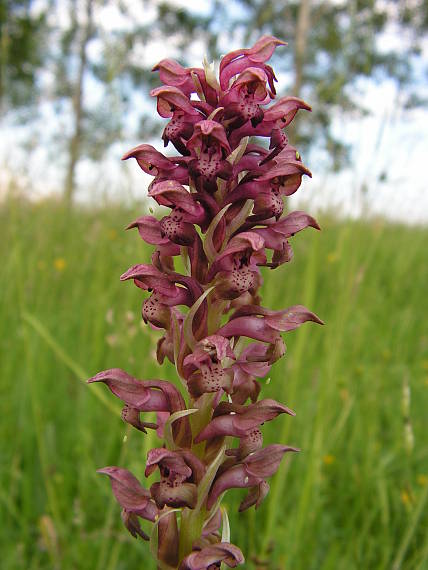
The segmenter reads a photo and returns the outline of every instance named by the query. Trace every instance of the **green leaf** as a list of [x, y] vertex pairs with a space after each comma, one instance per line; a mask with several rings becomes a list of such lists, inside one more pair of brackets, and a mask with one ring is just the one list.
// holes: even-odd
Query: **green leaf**
[[253, 199], [248, 199], [245, 203], [241, 210], [236, 217], [232, 219], [226, 230], [226, 235], [225, 244], [229, 238], [242, 225], [247, 218], [251, 211], [253, 206]]
[[213, 242], [213, 238], [216, 227], [217, 228], [218, 224], [225, 213], [232, 204], [228, 204], [218, 212], [211, 222], [206, 233], [205, 239], [203, 243], [203, 247], [206, 255], [210, 263], [213, 262], [218, 253], [214, 246]]
[[185, 339], [189, 347], [193, 350], [196, 343], [193, 333], [193, 320], [199, 308], [203, 302], [210, 293], [216, 286], [212, 286], [204, 292], [196, 301], [192, 306], [187, 314], [183, 324], [183, 331]]
[[172, 430], [172, 424], [177, 420], [181, 418], [192, 414], [199, 411], [196, 407], [191, 409], [188, 409], [175, 412], [169, 417], [165, 424], [164, 431], [164, 436], [166, 444], [168, 449], [173, 450], [180, 448], [175, 444], [173, 437]]
[[206, 472], [199, 485], [198, 492], [198, 500], [194, 512], [195, 514], [199, 512], [204, 502], [208, 495], [209, 490], [216, 474], [225, 457], [226, 444], [224, 444], [215, 458], [209, 466]]
[[177, 509], [171, 509], [166, 512], [162, 513], [156, 520], [153, 526], [150, 538], [150, 550], [153, 557], [156, 561], [158, 570], [175, 570], [174, 568], [162, 561], [158, 560], [158, 525], [161, 519], [175, 512], [181, 512], [181, 509], [175, 508]]
[[228, 156], [226, 160], [232, 165], [237, 163], [242, 157], [247, 147], [249, 140], [249, 136], [242, 138], [241, 142], [235, 150]]
[[226, 508], [225, 507], [221, 507], [222, 521], [222, 531], [221, 542], [230, 542], [230, 527], [229, 520]]

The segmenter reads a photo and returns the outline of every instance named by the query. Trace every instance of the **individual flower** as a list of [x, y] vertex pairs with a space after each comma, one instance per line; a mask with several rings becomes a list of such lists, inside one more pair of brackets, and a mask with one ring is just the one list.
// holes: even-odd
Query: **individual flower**
[[269, 399], [265, 399], [246, 406], [227, 402], [220, 402], [214, 410], [213, 418], [208, 424], [194, 439], [195, 443], [219, 437], [230, 436], [236, 437], [240, 439], [240, 445], [239, 449], [236, 453], [239, 457], [243, 457], [262, 447], [262, 437], [259, 428], [262, 424], [275, 418], [280, 414], [285, 413], [291, 415], [295, 415], [293, 411], [275, 400]]
[[213, 82], [206, 69], [198, 68], [184, 68], [177, 62], [168, 58], [160, 61], [153, 69], [153, 71], [158, 71], [160, 79], [165, 85], [173, 86], [178, 88], [182, 92], [189, 98], [194, 93], [199, 93], [206, 102], [212, 106], [216, 106], [218, 97], [217, 94], [218, 83]]
[[[291, 451], [300, 451], [296, 448], [277, 444], [272, 444], [249, 455], [241, 462], [233, 465], [229, 468], [223, 471], [216, 479], [211, 489], [207, 502], [207, 508], [210, 509], [215, 503], [222, 493], [231, 488], [251, 488], [251, 497], [254, 493], [253, 488], [259, 487], [257, 498], [253, 504], [259, 507], [260, 502], [264, 497], [265, 479], [271, 477], [277, 470], [284, 454]], [[250, 506], [247, 501], [245, 504], [247, 508]]]
[[185, 147], [193, 154], [188, 163], [189, 170], [196, 181], [197, 188], [200, 189], [204, 188], [210, 192], [215, 192], [217, 187], [216, 178], [227, 179], [232, 174], [232, 166], [226, 159], [231, 151], [224, 127], [216, 121], [207, 119], [196, 123], [194, 129], [192, 136]]
[[135, 537], [139, 536], [145, 540], [149, 540], [147, 534], [141, 529], [138, 517], [154, 522], [158, 514], [158, 509], [152, 500], [149, 492], [143, 488], [136, 477], [126, 469], [114, 466], [111, 466], [96, 470], [98, 473], [105, 474], [109, 477], [114, 495], [117, 501], [122, 508], [122, 519], [129, 532]]
[[264, 110], [264, 116], [263, 121], [254, 127], [251, 123], [247, 123], [243, 126], [232, 133], [230, 138], [232, 146], [235, 146], [236, 142], [247, 136], [261, 136], [270, 138], [270, 144], [269, 148], [271, 152], [267, 153], [260, 163], [261, 165], [271, 160], [281, 152], [288, 144], [288, 139], [284, 129], [291, 123], [297, 112], [301, 109], [310, 111], [311, 107], [299, 98], [295, 97], [283, 97], [275, 103]]
[[[144, 433], [146, 428], [156, 429], [159, 425], [140, 421], [140, 412], [173, 413], [185, 409], [184, 399], [176, 387], [168, 381], [156, 380], [138, 380], [117, 367], [99, 373], [86, 382], [90, 383], [101, 382], [107, 385], [113, 394], [123, 401], [125, 405], [122, 411], [122, 419], [135, 427]], [[191, 436], [187, 418], [183, 418], [174, 423], [173, 428], [174, 439], [186, 445]]]
[[262, 281], [258, 265], [266, 263], [266, 256], [264, 250], [264, 240], [257, 234], [253, 232], [242, 232], [232, 238], [222, 253], [218, 254], [213, 263], [208, 274], [208, 279], [216, 278], [216, 295], [224, 299], [234, 299], [247, 291], [254, 294], [260, 286]]
[[277, 267], [283, 263], [291, 260], [293, 253], [288, 240], [297, 233], [308, 227], [312, 227], [319, 230], [320, 228], [316, 220], [311, 216], [302, 211], [294, 211], [278, 221], [264, 221], [261, 227], [253, 228], [252, 231], [264, 238], [265, 248], [273, 250], [273, 255], [272, 260], [268, 265], [273, 268]]
[[269, 84], [272, 96], [275, 95], [274, 83], [275, 77], [272, 68], [265, 63], [272, 55], [276, 47], [282, 45], [286, 45], [286, 43], [272, 36], [262, 36], [251, 48], [245, 49], [240, 49], [229, 53], [222, 58], [219, 72], [221, 89], [227, 90], [230, 79], [243, 71], [249, 67], [262, 69], [267, 75], [269, 79]]
[[135, 158], [138, 164], [143, 171], [148, 174], [155, 177], [156, 180], [174, 179], [179, 183], [184, 184], [188, 184], [188, 173], [187, 169], [172, 159], [164, 156], [151, 145], [147, 144], [142, 144], [127, 152], [122, 158], [122, 160], [127, 160], [130, 158]]
[[227, 359], [234, 359], [235, 357], [228, 341], [225, 337], [218, 335], [212, 335], [203, 339], [197, 343], [192, 353], [185, 357], [183, 364], [183, 368], [190, 394], [196, 398], [205, 393], [210, 393], [222, 391], [230, 392], [232, 384], [233, 374], [232, 369], [224, 367], [222, 363]]
[[164, 448], [158, 448], [148, 451], [145, 474], [147, 478], [157, 468], [159, 468], [161, 481], [153, 484], [150, 489], [150, 493], [158, 507], [162, 508], [166, 505], [170, 507], [187, 507], [192, 509], [196, 506], [197, 498], [197, 486], [201, 480], [205, 472], [205, 465], [189, 450], [182, 449], [175, 451], [170, 451]]
[[254, 211], [257, 216], [256, 220], [274, 218], [279, 219], [283, 212], [283, 197], [288, 196], [296, 192], [300, 185], [303, 175], [311, 176], [310, 172], [298, 159], [291, 160], [287, 158], [283, 158], [279, 155], [275, 160], [274, 166], [265, 165], [263, 170], [258, 173], [253, 177], [245, 177], [238, 186], [226, 196], [226, 203], [239, 203], [249, 199], [255, 200], [255, 209]]
[[[121, 277], [122, 281], [133, 279], [135, 284], [140, 288], [151, 293], [150, 297], [144, 301], [142, 308], [142, 315], [145, 322], [149, 322], [157, 327], [167, 329], [170, 327], [170, 322], [171, 308], [180, 305], [184, 305], [191, 306], [202, 293], [203, 291], [201, 287], [193, 278], [180, 275], [175, 273], [167, 274], [163, 273], [153, 265], [145, 264], [137, 264], [128, 269]], [[180, 283], [181, 287], [175, 284]]]
[[221, 104], [225, 108], [224, 117], [227, 121], [230, 121], [228, 125], [229, 129], [236, 129], [250, 122], [251, 126], [255, 127], [263, 121], [264, 113], [262, 106], [270, 101], [270, 95], [267, 85], [269, 78], [263, 69], [253, 67], [249, 67], [239, 75], [225, 95], [221, 98]]
[[244, 558], [239, 548], [230, 543], [224, 542], [219, 542], [219, 543], [208, 546], [197, 551], [194, 551], [185, 558], [180, 565], [179, 570], [211, 570], [220, 569], [222, 563], [226, 564], [229, 567], [233, 568], [240, 564], [244, 564]]
[[243, 336], [264, 342], [274, 344], [280, 336], [280, 332], [287, 332], [295, 329], [305, 322], [310, 321], [320, 324], [325, 324], [315, 314], [302, 305], [296, 305], [280, 311], [275, 311], [253, 305], [239, 308], [232, 316], [228, 323], [219, 329], [218, 333], [227, 338]]

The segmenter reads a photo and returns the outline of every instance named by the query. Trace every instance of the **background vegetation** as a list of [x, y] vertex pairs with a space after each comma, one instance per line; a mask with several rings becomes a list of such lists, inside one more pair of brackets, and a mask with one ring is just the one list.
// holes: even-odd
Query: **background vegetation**
[[[103, 386], [86, 386], [84, 380], [100, 370], [119, 365], [139, 377], [175, 378], [171, 365], [157, 366], [154, 356], [157, 335], [140, 322], [141, 291], [118, 278], [131, 264], [148, 261], [150, 252], [136, 236], [122, 231], [126, 224], [146, 211], [147, 203], [97, 203], [103, 188], [116, 195], [145, 196], [144, 177], [134, 185], [126, 168], [111, 170], [126, 149], [159, 136], [161, 125], [154, 118], [154, 103], [146, 95], [158, 78], [148, 70], [162, 57], [174, 57], [185, 65], [199, 65], [205, 52], [211, 59], [239, 46], [250, 46], [262, 33], [278, 35], [289, 42], [287, 50], [278, 51], [272, 62], [279, 75], [279, 94], [296, 94], [308, 100], [315, 112], [301, 116], [288, 134], [320, 181], [318, 200], [325, 207], [329, 175], [351, 165], [352, 188], [337, 185], [338, 193], [352, 194], [353, 212], [360, 211], [365, 219], [351, 220], [325, 213], [321, 219], [322, 234], [309, 230], [294, 239], [294, 262], [267, 275], [264, 296], [266, 306], [279, 308], [302, 302], [327, 321], [323, 329], [309, 324], [286, 336], [289, 352], [276, 366], [262, 393], [283, 401], [298, 412], [296, 418], [281, 417], [264, 428], [266, 442], [280, 441], [301, 447], [302, 452], [284, 461], [259, 512], [236, 513], [242, 494], [238, 489], [227, 494], [233, 541], [243, 547], [248, 570], [428, 570], [428, 432], [427, 227], [398, 225], [369, 217], [376, 199], [405, 219], [405, 211], [424, 212], [424, 200], [411, 202], [424, 182], [418, 157], [425, 132], [419, 111], [426, 101], [428, 1], [421, 0], [0, 0], [0, 416], [0, 568], [7, 570], [154, 570], [145, 542], [133, 540], [123, 527], [107, 480], [95, 470], [111, 463], [126, 467], [142, 478], [147, 450], [157, 443], [156, 437], [127, 429], [120, 419], [118, 403]], [[353, 135], [350, 149], [337, 126], [354, 125], [373, 112], [378, 119], [373, 146]], [[63, 201], [27, 199], [45, 193], [53, 172], [55, 192]], [[390, 125], [396, 125], [396, 142], [380, 144]], [[369, 146], [374, 151], [367, 166], [360, 157]], [[405, 128], [408, 117], [415, 126], [412, 137]]]
[[[427, 514], [428, 480], [428, 453], [426, 444], [428, 388], [427, 280], [426, 229], [388, 224], [381, 220], [369, 222], [323, 218], [321, 234], [310, 230], [294, 238], [295, 260], [268, 275], [264, 292], [266, 305], [278, 308], [302, 302], [327, 321], [324, 328], [307, 325], [286, 336], [289, 353], [274, 368], [270, 382], [262, 388], [264, 395], [278, 398], [297, 411], [296, 418], [282, 417], [263, 428], [267, 442], [280, 440], [300, 447], [303, 452], [286, 460], [272, 482], [271, 494], [258, 512], [235, 513], [242, 494], [238, 489], [227, 494], [233, 541], [243, 547], [249, 569], [343, 570], [372, 569], [424, 569], [428, 567]], [[157, 335], [139, 322], [141, 292], [130, 283], [120, 283], [118, 277], [131, 263], [148, 261], [149, 252], [136, 234], [122, 232], [123, 227], [143, 210], [140, 204], [131, 210], [117, 205], [96, 209], [67, 211], [50, 201], [33, 205], [11, 199], [0, 208], [1, 295], [0, 428], [1, 447], [0, 488], [2, 567], [8, 570], [32, 569], [125, 570], [155, 567], [149, 558], [147, 544], [132, 539], [122, 527], [119, 512], [106, 479], [95, 473], [97, 468], [115, 463], [143, 476], [145, 454], [157, 437], [126, 429], [119, 416], [117, 401], [102, 386], [90, 387], [81, 382], [99, 370], [119, 365], [137, 376], [175, 379], [171, 365], [158, 366], [153, 356]]]

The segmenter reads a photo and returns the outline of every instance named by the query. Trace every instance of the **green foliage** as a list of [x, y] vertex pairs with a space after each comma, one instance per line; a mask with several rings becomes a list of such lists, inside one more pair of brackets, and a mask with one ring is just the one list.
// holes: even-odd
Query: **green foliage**
[[[280, 398], [298, 412], [296, 418], [282, 417], [264, 427], [266, 444], [278, 439], [303, 449], [286, 463], [272, 481], [271, 493], [255, 519], [254, 512], [235, 513], [243, 492], [231, 491], [226, 500], [231, 526], [231, 539], [242, 547], [247, 559], [246, 568], [329, 570], [392, 569], [424, 569], [428, 562], [427, 532], [428, 460], [426, 449], [426, 411], [428, 403], [428, 338], [424, 316], [427, 312], [426, 229], [372, 222], [339, 221], [324, 217], [321, 235], [311, 230], [294, 238], [295, 256], [291, 266], [265, 272], [264, 303], [277, 309], [304, 302], [327, 322], [325, 327], [306, 326], [285, 336], [289, 353], [274, 367], [271, 381], [263, 380], [263, 396]], [[159, 442], [152, 432], [146, 437], [126, 427], [106, 403], [117, 406], [115, 398], [98, 386], [93, 390], [81, 381], [102, 369], [119, 365], [139, 377], [175, 378], [173, 365], [157, 366], [154, 356], [157, 335], [140, 323], [141, 290], [119, 281], [119, 275], [136, 261], [147, 262], [150, 252], [135, 235], [121, 231], [140, 211], [113, 206], [95, 211], [79, 210], [66, 214], [59, 205], [51, 203], [32, 205], [11, 200], [0, 208], [1, 291], [0, 428], [0, 489], [2, 569], [11, 570], [31, 569], [128, 570], [139, 568], [154, 570], [146, 543], [132, 539], [121, 525], [119, 511], [106, 481], [94, 471], [110, 463], [125, 466], [142, 478], [146, 451]], [[410, 410], [402, 394], [407, 382], [411, 392]]]
[[0, 0], [0, 115], [5, 113], [8, 109], [26, 106], [34, 102], [38, 92], [35, 84], [36, 80], [36, 73], [43, 64], [46, 47], [45, 41], [46, 25], [46, 11], [32, 12], [34, 2], [30, 0]]

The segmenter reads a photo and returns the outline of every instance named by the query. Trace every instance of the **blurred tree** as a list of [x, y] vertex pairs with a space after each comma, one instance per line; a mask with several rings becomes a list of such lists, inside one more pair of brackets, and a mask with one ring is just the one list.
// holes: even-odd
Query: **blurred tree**
[[[57, 114], [68, 118], [66, 132], [57, 133], [57, 139], [67, 157], [64, 184], [64, 198], [69, 205], [73, 202], [76, 186], [76, 175], [79, 163], [82, 158], [95, 161], [101, 160], [113, 143], [121, 138], [123, 125], [131, 102], [132, 83], [128, 79], [133, 70], [134, 42], [129, 40], [140, 31], [139, 39], [142, 43], [147, 35], [142, 32], [139, 25], [134, 19], [131, 10], [132, 2], [118, 2], [114, 0], [60, 0], [57, 4], [57, 10], [66, 14], [65, 18], [55, 18], [57, 40], [52, 49], [52, 70], [55, 81], [53, 97], [56, 103]], [[110, 9], [110, 16], [106, 18]]]
[[[158, 83], [158, 75], [149, 73], [157, 47], [168, 41], [168, 53], [185, 65], [195, 65], [194, 45], [206, 44], [208, 58], [217, 59], [231, 47], [250, 45], [262, 34], [273, 34], [289, 42], [290, 48], [276, 51], [274, 64], [281, 74], [281, 86], [310, 102], [314, 109], [312, 115], [301, 113], [290, 136], [292, 142], [307, 147], [325, 148], [335, 168], [340, 168], [346, 162], [346, 148], [333, 134], [332, 119], [343, 114], [354, 116], [371, 111], [360, 104], [364, 86], [362, 80], [376, 81], [382, 77], [395, 78], [402, 108], [424, 103], [418, 90], [413, 88], [413, 70], [428, 23], [428, 1], [421, 0], [207, 0], [199, 6], [186, 7], [185, 1], [138, 0], [0, 0], [0, 111], [4, 114], [35, 101], [49, 110], [50, 116], [42, 132], [56, 130], [53, 146], [56, 166], [64, 159], [64, 196], [72, 203], [77, 182], [77, 172], [82, 161], [100, 161], [112, 145], [122, 139], [146, 139], [160, 128], [152, 113], [144, 113], [147, 87]], [[52, 121], [52, 108], [56, 114], [56, 120]]]
[[[60, 61], [64, 77], [74, 76], [68, 83], [67, 88], [72, 104], [72, 131], [68, 143], [68, 162], [66, 172], [64, 192], [66, 203], [71, 204], [75, 187], [75, 174], [80, 152], [83, 130], [83, 98], [84, 80], [88, 64], [88, 46], [94, 33], [93, 18], [94, 0], [85, 0], [82, 22], [79, 18], [75, 0], [70, 1], [70, 25], [64, 32], [62, 36], [62, 56]], [[66, 74], [64, 66], [68, 58], [63, 55], [71, 56], [74, 45], [76, 54], [76, 69], [74, 73]]]
[[36, 81], [36, 73], [43, 63], [45, 54], [46, 22], [46, 10], [34, 7], [35, 2], [31, 0], [0, 0], [0, 116], [4, 116], [7, 111], [28, 105], [34, 102], [38, 93]]

